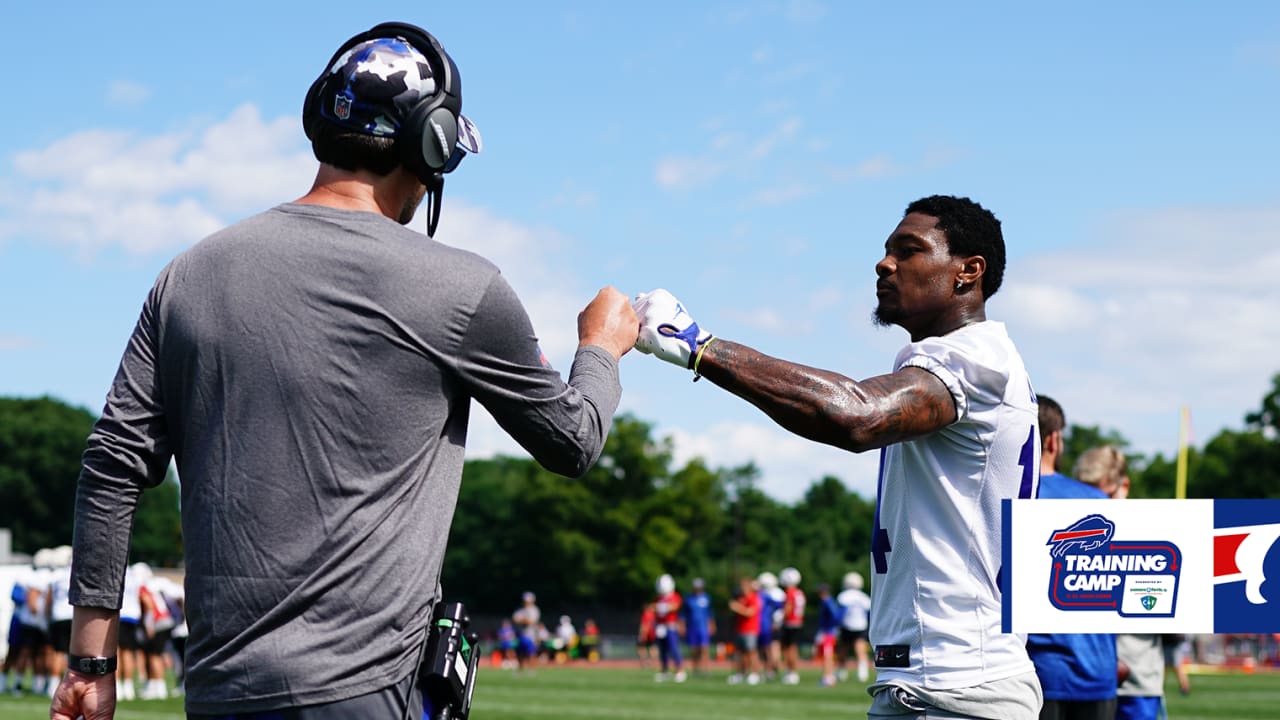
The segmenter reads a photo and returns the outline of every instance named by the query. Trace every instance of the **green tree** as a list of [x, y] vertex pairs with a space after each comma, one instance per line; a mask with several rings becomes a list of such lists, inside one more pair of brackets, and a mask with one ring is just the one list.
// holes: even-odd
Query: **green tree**
[[846, 572], [857, 569], [865, 575], [868, 571], [871, 535], [874, 518], [874, 504], [847, 489], [841, 480], [833, 476], [825, 476], [811, 486], [794, 509], [797, 555], [794, 563], [807, 579], [812, 579], [811, 587], [820, 582], [827, 582], [838, 594], [840, 581]]
[[[1122, 450], [1129, 446], [1129, 442], [1118, 431], [1111, 429], [1104, 429], [1099, 426], [1086, 426], [1070, 424], [1064, 436], [1064, 450], [1059, 462], [1059, 472], [1074, 477], [1073, 471], [1076, 459], [1087, 450], [1102, 445], [1113, 445]], [[1128, 455], [1130, 468], [1142, 465], [1142, 455]]]
[[719, 542], [722, 531], [728, 521], [726, 510], [727, 492], [720, 472], [708, 468], [702, 459], [696, 457], [660, 485], [650, 512], [663, 515], [684, 531], [684, 539], [678, 554], [671, 559], [668, 571], [678, 578], [717, 576], [717, 562], [724, 554]]
[[166, 478], [160, 485], [146, 490], [140, 495], [135, 516], [131, 544], [131, 556], [134, 561], [143, 561], [155, 567], [175, 567], [181, 565], [183, 558], [183, 541], [180, 512], [180, 487], [173, 472], [169, 472]]
[[1195, 497], [1234, 498], [1280, 498], [1280, 445], [1269, 439], [1260, 431], [1239, 432], [1224, 430], [1210, 440], [1194, 465], [1189, 463], [1188, 478], [1188, 495]]
[[729, 492], [729, 520], [722, 544], [729, 552], [729, 571], [732, 579], [745, 575], [754, 575], [766, 568], [776, 573], [782, 566], [791, 562], [794, 555], [796, 534], [791, 509], [778, 502], [758, 488], [760, 470], [752, 463], [725, 470], [725, 482]]
[[[1209, 440], [1202, 450], [1193, 447], [1187, 448], [1187, 496], [1191, 498], [1280, 498], [1280, 401], [1280, 373], [1272, 377], [1272, 388], [1262, 400], [1260, 408], [1245, 415], [1245, 431], [1223, 430]], [[1134, 479], [1135, 497], [1174, 497], [1176, 480], [1176, 457], [1166, 458], [1158, 453]]]
[[96, 418], [87, 411], [46, 396], [38, 398], [0, 398], [0, 526], [12, 529], [14, 550], [31, 554], [41, 548], [71, 543], [75, 490], [86, 439]]
[[[83, 452], [96, 418], [87, 411], [48, 397], [34, 398], [0, 398], [0, 526], [12, 529], [15, 550], [30, 553], [42, 548], [71, 543], [72, 539], [76, 491]], [[172, 566], [181, 563], [182, 552], [179, 510], [179, 488], [171, 473], [164, 483], [141, 494], [134, 520], [131, 559], [159, 566]]]
[[479, 608], [505, 607], [513, 602], [512, 593], [526, 588], [540, 592], [543, 588], [534, 584], [544, 563], [539, 556], [545, 549], [539, 517], [524, 515], [539, 504], [539, 500], [524, 497], [538, 490], [540, 469], [531, 459], [499, 457], [492, 459], [468, 461], [465, 466], [443, 570], [442, 582], [448, 596]]
[[1272, 377], [1272, 389], [1262, 400], [1260, 409], [1246, 414], [1245, 421], [1248, 428], [1262, 432], [1274, 440], [1280, 435], [1280, 372]]

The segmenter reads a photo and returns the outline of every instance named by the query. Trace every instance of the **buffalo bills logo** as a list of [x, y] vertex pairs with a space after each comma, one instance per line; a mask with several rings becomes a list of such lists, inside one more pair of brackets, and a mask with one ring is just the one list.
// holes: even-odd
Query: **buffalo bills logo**
[[1051, 555], [1056, 558], [1060, 558], [1072, 552], [1090, 553], [1103, 547], [1112, 540], [1115, 529], [1114, 523], [1099, 514], [1092, 514], [1078, 521], [1066, 529], [1054, 531], [1047, 544], [1052, 546]]

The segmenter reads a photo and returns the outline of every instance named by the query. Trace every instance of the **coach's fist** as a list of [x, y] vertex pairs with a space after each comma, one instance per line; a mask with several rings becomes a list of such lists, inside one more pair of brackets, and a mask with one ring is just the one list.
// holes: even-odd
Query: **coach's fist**
[[605, 287], [599, 291], [595, 298], [582, 310], [578, 317], [579, 347], [595, 345], [609, 351], [617, 360], [630, 350], [636, 341], [639, 324], [637, 316], [626, 295], [612, 287]]
[[635, 298], [634, 305], [640, 320], [640, 331], [635, 344], [636, 349], [647, 354], [653, 354], [662, 359], [685, 368], [692, 367], [692, 359], [698, 348], [712, 337], [711, 333], [701, 329], [684, 307], [671, 293], [664, 289], [656, 289], [648, 293], [642, 293]]

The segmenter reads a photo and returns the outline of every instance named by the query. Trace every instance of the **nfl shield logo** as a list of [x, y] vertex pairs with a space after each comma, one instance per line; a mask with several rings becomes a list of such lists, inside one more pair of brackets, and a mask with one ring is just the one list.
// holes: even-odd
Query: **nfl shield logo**
[[337, 118], [341, 120], [346, 120], [350, 117], [351, 105], [351, 97], [344, 93], [335, 95], [334, 104], [334, 112]]
[[1156, 604], [1156, 598], [1150, 595], [1146, 595], [1141, 598], [1141, 603], [1145, 610], [1152, 610]]

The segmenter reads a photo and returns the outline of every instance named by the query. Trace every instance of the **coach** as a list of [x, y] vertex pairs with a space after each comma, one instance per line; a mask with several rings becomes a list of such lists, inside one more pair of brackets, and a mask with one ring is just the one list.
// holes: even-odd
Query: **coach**
[[72, 665], [53, 702], [52, 718], [110, 718], [114, 711], [116, 627], [132, 517], [140, 491], [162, 482], [172, 455], [180, 477], [190, 639], [187, 647], [186, 708], [191, 718], [393, 718], [423, 715], [414, 681], [432, 608], [440, 599], [439, 575], [461, 477], [470, 403], [474, 397], [545, 467], [570, 476], [583, 474], [600, 455], [620, 394], [617, 361], [635, 342], [638, 322], [625, 295], [606, 287], [578, 317], [579, 344], [567, 383], [544, 361], [523, 305], [492, 263], [405, 228], [424, 197], [429, 197], [428, 235], [435, 230], [444, 175], [481, 146], [475, 127], [461, 113], [461, 82], [456, 66], [437, 41], [419, 28], [392, 22], [358, 35], [340, 47], [306, 95], [303, 122], [321, 167], [308, 194], [216, 233], [170, 262], [149, 292], [83, 459], [75, 508]]

